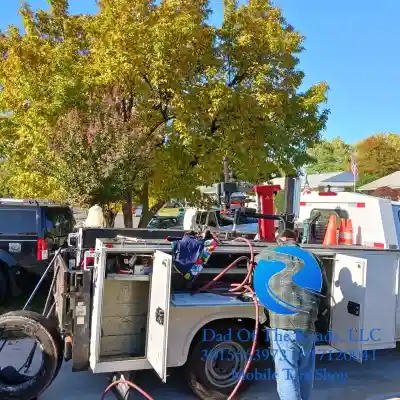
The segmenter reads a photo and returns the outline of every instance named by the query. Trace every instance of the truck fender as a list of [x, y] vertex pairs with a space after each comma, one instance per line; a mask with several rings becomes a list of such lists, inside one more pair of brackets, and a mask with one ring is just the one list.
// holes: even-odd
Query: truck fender
[[15, 258], [10, 254], [4, 250], [0, 250], [0, 262], [2, 262], [6, 264], [7, 266], [12, 267], [17, 266], [18, 263], [17, 262]]
[[241, 316], [237, 311], [227, 312], [225, 311], [221, 312], [217, 312], [202, 319], [197, 322], [197, 324], [192, 327], [190, 334], [186, 335], [186, 340], [184, 340], [180, 356], [179, 358], [176, 349], [173, 350], [173, 360], [174, 366], [182, 366], [186, 363], [190, 349], [194, 339], [201, 329], [205, 327], [211, 323], [216, 322], [222, 320], [226, 320], [251, 319], [255, 321], [255, 316], [245, 312]]

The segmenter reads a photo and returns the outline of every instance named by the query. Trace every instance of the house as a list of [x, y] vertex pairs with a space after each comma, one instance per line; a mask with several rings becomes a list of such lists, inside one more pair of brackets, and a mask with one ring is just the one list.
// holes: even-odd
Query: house
[[[316, 174], [311, 174], [306, 177], [301, 177], [301, 188], [304, 189], [307, 187], [313, 191], [327, 191], [329, 186], [331, 191], [335, 191], [337, 192], [341, 191], [350, 190], [354, 187], [354, 178], [352, 172], [338, 171], [340, 172], [335, 172]], [[285, 178], [274, 178], [271, 183], [275, 184], [280, 185], [283, 190]]]
[[400, 189], [400, 171], [397, 171], [393, 173], [383, 177], [365, 185], [364, 185], [357, 189], [360, 191], [368, 192], [372, 192], [380, 188]]

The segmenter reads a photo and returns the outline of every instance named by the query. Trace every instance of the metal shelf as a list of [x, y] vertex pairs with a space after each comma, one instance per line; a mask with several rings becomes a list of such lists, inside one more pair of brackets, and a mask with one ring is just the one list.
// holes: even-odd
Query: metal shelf
[[114, 280], [133, 281], [148, 281], [150, 280], [150, 276], [148, 275], [138, 275], [132, 274], [128, 275], [122, 274], [108, 274], [106, 278], [106, 280]]

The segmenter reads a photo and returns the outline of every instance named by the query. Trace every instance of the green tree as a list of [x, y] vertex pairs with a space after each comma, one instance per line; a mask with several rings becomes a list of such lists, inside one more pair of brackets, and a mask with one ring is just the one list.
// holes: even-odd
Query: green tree
[[400, 135], [391, 133], [387, 134], [378, 134], [369, 137], [361, 141], [356, 144], [356, 149], [359, 171], [363, 181], [359, 184], [365, 184], [400, 170]]
[[307, 173], [322, 173], [331, 172], [350, 171], [350, 164], [351, 156], [354, 150], [351, 145], [347, 144], [339, 137], [335, 137], [333, 140], [323, 140], [310, 149], [309, 154], [313, 159], [313, 163], [307, 167]]
[[[303, 37], [285, 21], [280, 11], [268, 2], [255, 0], [239, 7], [234, 1], [225, 1], [224, 21], [220, 29], [208, 25], [209, 5], [206, 1], [169, 0], [160, 3], [125, 0], [101, 0], [99, 13], [93, 16], [70, 16], [66, 0], [50, 0], [50, 11], [33, 12], [26, 5], [22, 10], [25, 31], [22, 36], [15, 27], [9, 28], [0, 41], [0, 83], [3, 89], [0, 94], [0, 112], [8, 112], [6, 122], [0, 122], [0, 129], [7, 130], [7, 138], [0, 139], [10, 144], [7, 157], [13, 176], [13, 192], [22, 195], [29, 193], [58, 197], [66, 196], [87, 203], [108, 203], [110, 198], [131, 201], [132, 195], [141, 197], [148, 209], [150, 196], [155, 207], [172, 194], [192, 195], [198, 185], [209, 184], [220, 178], [222, 157], [228, 154], [237, 177], [244, 181], [263, 181], [279, 168], [286, 171], [309, 162], [308, 148], [320, 139], [320, 131], [325, 127], [328, 111], [319, 108], [326, 100], [327, 86], [324, 82], [299, 92], [305, 74], [298, 69], [298, 56], [303, 50]], [[86, 141], [93, 125], [98, 138], [89, 146]], [[90, 174], [98, 178], [84, 185]], [[82, 122], [84, 129], [78, 133], [78, 121]], [[145, 209], [144, 214], [147, 220], [152, 213]], [[111, 95], [112, 99], [106, 105], [104, 99]], [[114, 165], [107, 167], [107, 156]]]

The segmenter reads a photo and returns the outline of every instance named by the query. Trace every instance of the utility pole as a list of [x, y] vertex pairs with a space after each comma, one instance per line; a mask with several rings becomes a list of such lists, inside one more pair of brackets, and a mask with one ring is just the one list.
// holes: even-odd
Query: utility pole
[[228, 157], [225, 156], [223, 159], [224, 169], [224, 181], [225, 183], [230, 182], [230, 178], [229, 163]]

